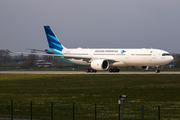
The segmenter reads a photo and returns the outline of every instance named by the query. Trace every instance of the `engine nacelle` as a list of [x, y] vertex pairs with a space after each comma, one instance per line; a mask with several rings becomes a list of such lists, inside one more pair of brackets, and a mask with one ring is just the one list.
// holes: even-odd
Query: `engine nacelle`
[[142, 70], [148, 70], [148, 66], [132, 66], [133, 69]]
[[91, 68], [97, 70], [105, 70], [109, 68], [109, 62], [106, 60], [100, 59], [102, 60], [93, 60], [91, 63]]

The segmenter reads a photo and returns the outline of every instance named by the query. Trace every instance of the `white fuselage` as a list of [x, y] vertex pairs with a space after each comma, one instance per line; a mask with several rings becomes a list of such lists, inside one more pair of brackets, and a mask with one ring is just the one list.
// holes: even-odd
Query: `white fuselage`
[[63, 49], [62, 53], [65, 55], [88, 57], [90, 57], [94, 58], [89, 61], [86, 61], [82, 59], [78, 59], [72, 58], [74, 59], [69, 59], [67, 60], [77, 64], [84, 65], [88, 65], [90, 64], [92, 60], [99, 59], [110, 59], [117, 61], [115, 62], [110, 62], [110, 66], [114, 66], [118, 67], [123, 66], [154, 66], [167, 64], [173, 60], [173, 57], [166, 51], [158, 49], [143, 49], [145, 48], [139, 49], [85, 49], [80, 48], [76, 49]]

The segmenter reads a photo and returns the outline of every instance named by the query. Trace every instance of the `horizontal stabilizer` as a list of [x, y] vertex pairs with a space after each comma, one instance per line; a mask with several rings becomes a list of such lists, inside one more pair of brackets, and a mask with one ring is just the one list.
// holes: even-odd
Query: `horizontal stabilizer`
[[34, 49], [26, 48], [24, 49], [29, 50], [42, 52], [47, 52], [44, 50]]

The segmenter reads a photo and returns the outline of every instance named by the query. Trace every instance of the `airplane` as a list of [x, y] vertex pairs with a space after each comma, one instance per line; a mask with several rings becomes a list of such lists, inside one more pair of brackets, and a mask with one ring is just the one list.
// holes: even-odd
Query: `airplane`
[[70, 49], [63, 46], [54, 33], [50, 27], [51, 26], [44, 26], [44, 28], [47, 39], [49, 45], [49, 49], [42, 50], [34, 49], [28, 49], [43, 52], [45, 52], [45, 54], [39, 53], [31, 53], [13, 52], [9, 50], [6, 50], [9, 52], [19, 54], [28, 54], [41, 55], [57, 57], [65, 61], [70, 62], [74, 64], [81, 65], [86, 65], [90, 67], [91, 68], [86, 69], [86, 72], [97, 72], [97, 70], [105, 70], [109, 69], [109, 72], [118, 72], [120, 71], [119, 67], [130, 66], [133, 68], [137, 69], [141, 69], [143, 70], [148, 69], [149, 66], [157, 66], [156, 71], [156, 73], [159, 73], [160, 71], [158, 67], [160, 65], [164, 65], [169, 63], [173, 60], [173, 56], [166, 51], [158, 49], [148, 49], [144, 48], [138, 49], [123, 49], [125, 48], [116, 49], [112, 48], [112, 49], [108, 48], [108, 49], [99, 48], [95, 49], [88, 49], [90, 48], [84, 49], [82, 48]]

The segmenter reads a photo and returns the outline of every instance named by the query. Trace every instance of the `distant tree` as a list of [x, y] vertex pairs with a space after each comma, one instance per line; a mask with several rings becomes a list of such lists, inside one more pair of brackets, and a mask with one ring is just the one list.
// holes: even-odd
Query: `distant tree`
[[10, 57], [10, 53], [5, 50], [0, 50], [0, 63], [3, 63], [4, 64], [8, 62], [8, 60], [9, 62], [11, 58]]
[[177, 54], [175, 59], [180, 59], [180, 54]]
[[42, 59], [46, 61], [51, 62], [53, 61], [53, 57], [51, 56], [43, 56], [43, 58]]
[[[28, 64], [29, 67], [35, 67], [36, 65], [36, 61], [38, 58], [38, 56], [36, 55], [29, 54], [28, 57], [28, 62], [25, 63]], [[32, 50], [31, 53], [36, 53], [36, 51]]]
[[23, 54], [22, 54], [18, 56], [20, 62], [24, 61], [25, 58]]
[[179, 68], [180, 66], [180, 55], [178, 55], [180, 54], [176, 55], [174, 66]]
[[52, 62], [54, 66], [72, 66], [75, 65], [69, 62], [67, 62], [63, 60], [58, 58], [59, 57], [54, 57]]

